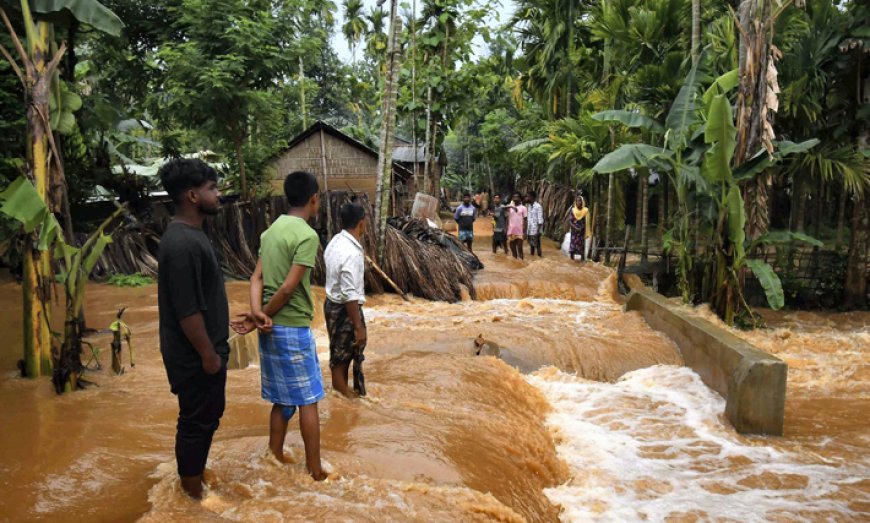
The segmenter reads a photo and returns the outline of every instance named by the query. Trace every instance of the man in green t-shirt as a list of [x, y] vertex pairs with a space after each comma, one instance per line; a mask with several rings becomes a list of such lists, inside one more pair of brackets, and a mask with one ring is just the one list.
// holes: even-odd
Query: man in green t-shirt
[[251, 280], [251, 305], [254, 317], [261, 312], [272, 319], [272, 326], [258, 325], [261, 329], [259, 342], [262, 397], [273, 404], [270, 419], [269, 448], [279, 461], [284, 462], [283, 446], [289, 421], [298, 407], [300, 414], [300, 429], [305, 448], [307, 470], [316, 481], [327, 478], [321, 467], [318, 403], [324, 396], [322, 376], [314, 338], [310, 326], [313, 318], [314, 306], [310, 283], [310, 273], [315, 264], [320, 239], [307, 221], [319, 211], [319, 188], [316, 178], [310, 173], [298, 171], [289, 174], [284, 181], [284, 190], [290, 209], [288, 213], [279, 217], [261, 236], [260, 258]]

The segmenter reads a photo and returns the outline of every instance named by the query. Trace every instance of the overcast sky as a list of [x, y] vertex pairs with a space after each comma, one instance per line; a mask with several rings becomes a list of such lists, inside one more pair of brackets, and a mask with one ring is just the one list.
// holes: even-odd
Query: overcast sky
[[[343, 0], [336, 0], [337, 7], [336, 20], [336, 25], [332, 40], [333, 47], [339, 57], [345, 62], [349, 62], [353, 59], [350, 47], [341, 30], [342, 25], [345, 23], [345, 16]], [[512, 15], [514, 8], [513, 0], [500, 0], [501, 6], [494, 10], [491, 17], [487, 21], [487, 25], [494, 29], [505, 22]], [[377, 4], [377, 0], [363, 0], [363, 12], [368, 13]], [[484, 42], [479, 37], [475, 42], [478, 53], [484, 52], [485, 48]], [[412, 0], [399, 0], [399, 13], [403, 11], [401, 4], [405, 2], [412, 6]], [[422, 0], [417, 0], [417, 14], [421, 12], [422, 4]], [[383, 9], [388, 9], [390, 4], [386, 1]], [[362, 54], [359, 48], [357, 51], [357, 59]], [[364, 42], [359, 45], [364, 47]]]

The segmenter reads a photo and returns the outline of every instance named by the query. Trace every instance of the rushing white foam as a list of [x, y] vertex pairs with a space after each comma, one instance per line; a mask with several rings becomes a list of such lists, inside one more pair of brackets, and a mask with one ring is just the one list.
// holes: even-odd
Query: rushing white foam
[[557, 441], [559, 456], [570, 466], [572, 477], [566, 484], [544, 491], [551, 501], [563, 507], [563, 521], [660, 521], [679, 516], [709, 520], [751, 521], [825, 519], [859, 519], [862, 515], [852, 510], [848, 486], [870, 478], [870, 463], [835, 463], [809, 451], [781, 447], [776, 439], [740, 437], [721, 418], [725, 401], [707, 387], [693, 371], [685, 367], [657, 366], [628, 373], [615, 383], [590, 382], [548, 367], [527, 378], [543, 392], [554, 408], [547, 421]]

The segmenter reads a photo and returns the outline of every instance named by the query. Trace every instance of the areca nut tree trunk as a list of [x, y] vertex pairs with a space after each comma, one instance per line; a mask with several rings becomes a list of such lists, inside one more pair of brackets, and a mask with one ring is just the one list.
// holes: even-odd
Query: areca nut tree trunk
[[856, 308], [865, 306], [867, 301], [868, 269], [870, 262], [870, 212], [868, 212], [868, 200], [867, 191], [855, 195], [853, 203], [853, 212], [851, 222], [851, 236], [849, 246], [846, 278], [844, 288], [844, 305], [849, 308]]
[[648, 171], [642, 170], [639, 176], [642, 178], [641, 187], [641, 208], [639, 209], [640, 215], [637, 221], [638, 225], [641, 229], [641, 262], [646, 262], [648, 257], [648, 226], [649, 202]]
[[700, 27], [701, 9], [701, 0], [692, 0], [692, 15], [691, 38], [691, 55], [693, 64], [696, 63], [700, 55], [701, 41]]
[[399, 42], [401, 23], [397, 15], [397, 0], [390, 0], [390, 35], [388, 40], [386, 61], [387, 73], [383, 94], [382, 123], [380, 137], [380, 146], [377, 167], [376, 197], [375, 210], [375, 222], [378, 228], [378, 250], [377, 254], [379, 263], [383, 263], [385, 250], [387, 219], [389, 213], [392, 188], [392, 156], [395, 132], [398, 89], [398, 74], [400, 67], [400, 53]]

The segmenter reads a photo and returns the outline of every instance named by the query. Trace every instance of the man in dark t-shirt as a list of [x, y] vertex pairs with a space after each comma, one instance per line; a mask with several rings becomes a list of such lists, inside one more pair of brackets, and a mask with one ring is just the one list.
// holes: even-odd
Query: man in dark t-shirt
[[[213, 436], [225, 408], [226, 363], [228, 358], [229, 312], [222, 272], [211, 244], [201, 228], [205, 217], [217, 214], [220, 208], [216, 171], [201, 160], [177, 159], [165, 164], [158, 173], [165, 189], [174, 202], [176, 213], [162, 237], [158, 257], [158, 293], [160, 348], [172, 392], [178, 396], [179, 408], [175, 452], [182, 488], [191, 496], [197, 499], [202, 497], [202, 477]], [[249, 316], [246, 322], [234, 323], [233, 328], [239, 332], [253, 330], [253, 320]]]
[[473, 231], [474, 222], [477, 217], [477, 208], [471, 202], [471, 197], [469, 193], [463, 194], [463, 203], [455, 210], [454, 217], [457, 223], [459, 232], [459, 240], [465, 244], [469, 250], [473, 252], [473, 240], [474, 236]]
[[492, 250], [494, 255], [499, 247], [503, 248], [505, 254], [507, 254], [507, 238], [506, 234], [507, 216], [508, 209], [502, 205], [501, 196], [496, 193], [493, 198], [493, 207], [492, 211], [493, 223]]

